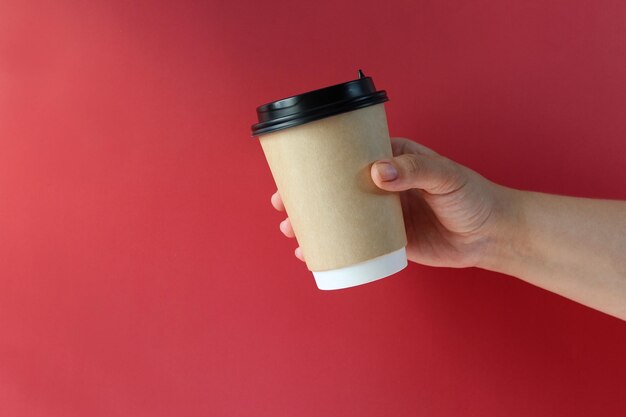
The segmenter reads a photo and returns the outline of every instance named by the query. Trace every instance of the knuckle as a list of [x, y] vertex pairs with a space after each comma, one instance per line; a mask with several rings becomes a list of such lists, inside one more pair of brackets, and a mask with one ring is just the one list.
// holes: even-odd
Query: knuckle
[[443, 180], [441, 185], [442, 191], [447, 192], [455, 191], [463, 187], [468, 182], [467, 174], [464, 167], [445, 157], [439, 156], [440, 162], [442, 178]]
[[417, 155], [413, 154], [407, 154], [404, 159], [405, 163], [404, 164], [405, 172], [409, 177], [413, 177], [418, 175], [422, 168]]

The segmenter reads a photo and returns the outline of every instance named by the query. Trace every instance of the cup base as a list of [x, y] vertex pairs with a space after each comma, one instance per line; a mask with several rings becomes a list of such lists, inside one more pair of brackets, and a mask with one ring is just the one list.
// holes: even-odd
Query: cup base
[[406, 248], [404, 247], [393, 252], [352, 265], [345, 267], [331, 270], [321, 271], [312, 271], [317, 285], [320, 290], [333, 290], [347, 288], [364, 284], [387, 277], [404, 269], [408, 263], [407, 261]]

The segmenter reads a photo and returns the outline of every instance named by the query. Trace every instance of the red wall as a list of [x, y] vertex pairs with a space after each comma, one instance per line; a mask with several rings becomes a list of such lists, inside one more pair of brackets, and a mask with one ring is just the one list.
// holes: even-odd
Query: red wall
[[320, 292], [303, 264], [292, 255], [296, 243], [281, 236], [277, 225], [283, 218], [268, 202], [275, 187], [258, 142], [248, 136], [257, 104], [353, 78], [360, 67], [392, 98], [387, 105], [391, 135], [413, 138], [501, 183], [522, 188], [589, 197], [626, 198], [626, 3], [619, 1], [419, 1], [225, 2], [29, 1], [7, 0], [0, 2], [0, 416], [624, 416], [626, 408], [626, 323], [508, 277], [480, 270], [434, 269], [413, 264], [396, 277], [346, 291]]

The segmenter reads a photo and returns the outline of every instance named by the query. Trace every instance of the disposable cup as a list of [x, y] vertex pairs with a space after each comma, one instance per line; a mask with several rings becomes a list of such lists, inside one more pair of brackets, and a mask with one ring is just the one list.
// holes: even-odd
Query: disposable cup
[[359, 70], [358, 79], [271, 102], [256, 108], [259, 122], [252, 126], [252, 135], [258, 137], [308, 268], [312, 273], [319, 289], [326, 290], [346, 288], [374, 281], [398, 272], [407, 266], [406, 247], [407, 241], [399, 195], [379, 189], [372, 181], [370, 172], [373, 161], [392, 157], [391, 147], [384, 104], [388, 99], [385, 91], [376, 91], [373, 81]]

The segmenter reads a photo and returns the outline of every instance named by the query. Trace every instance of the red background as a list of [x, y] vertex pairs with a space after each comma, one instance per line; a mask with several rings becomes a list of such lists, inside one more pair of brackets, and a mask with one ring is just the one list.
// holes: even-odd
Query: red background
[[344, 291], [320, 292], [308, 270], [292, 254], [296, 244], [281, 235], [277, 226], [284, 216], [271, 209], [269, 198], [275, 187], [258, 142], [248, 136], [257, 105], [295, 93], [353, 79], [359, 67], [391, 96], [387, 108], [391, 135], [413, 138], [501, 183], [520, 188], [588, 197], [626, 198], [626, 3], [621, 1], [488, 1], [232, 2], [2, 1], [0, 8], [0, 416], [623, 416], [626, 411], [626, 323], [506, 276], [475, 269], [436, 269], [413, 264], [392, 278]]

